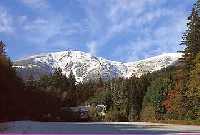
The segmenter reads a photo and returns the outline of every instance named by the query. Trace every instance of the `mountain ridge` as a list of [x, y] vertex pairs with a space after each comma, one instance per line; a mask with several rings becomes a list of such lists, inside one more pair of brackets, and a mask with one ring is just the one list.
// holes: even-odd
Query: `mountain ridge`
[[77, 82], [84, 82], [90, 80], [94, 80], [100, 78], [108, 80], [113, 78], [122, 77], [128, 78], [133, 75], [140, 76], [146, 73], [156, 71], [174, 64], [182, 55], [181, 53], [165, 53], [157, 56], [151, 57], [146, 59], [133, 62], [122, 62], [114, 61], [94, 56], [89, 53], [78, 51], [63, 51], [59, 52], [43, 53], [42, 54], [30, 56], [26, 58], [21, 59], [14, 62], [14, 67], [16, 67], [19, 75], [24, 79], [28, 79], [28, 76], [33, 75], [36, 79], [46, 74], [51, 74], [58, 68], [62, 68], [62, 73], [68, 76], [71, 71], [72, 71], [76, 78]]

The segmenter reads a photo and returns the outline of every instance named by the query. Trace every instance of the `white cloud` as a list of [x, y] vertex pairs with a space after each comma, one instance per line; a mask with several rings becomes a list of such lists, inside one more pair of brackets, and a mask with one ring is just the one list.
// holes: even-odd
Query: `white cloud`
[[0, 32], [1, 32], [5, 33], [10, 34], [14, 32], [13, 21], [12, 15], [11, 17], [6, 10], [1, 7], [0, 8]]
[[109, 31], [107, 34], [111, 37], [118, 33], [120, 33], [130, 31], [134, 31], [136, 27], [137, 28], [143, 28], [143, 24], [144, 25], [148, 23], [155, 22], [161, 18], [159, 17], [168, 16], [174, 14], [174, 12], [169, 9], [155, 8], [152, 10], [148, 8], [151, 7], [155, 7], [155, 4], [159, 5], [164, 3], [164, 0], [161, 2], [157, 0], [143, 0], [139, 1], [131, 0], [123, 0], [119, 1], [117, 0], [113, 3], [115, 4], [111, 4], [107, 18], [111, 21], [111, 26], [109, 27]]
[[28, 18], [26, 15], [21, 15], [23, 16], [18, 16], [16, 21], [20, 24], [18, 25], [23, 25], [25, 21], [26, 22]]
[[[163, 52], [175, 51], [177, 49], [179, 37], [184, 30], [185, 15], [182, 12], [183, 9], [171, 8], [165, 5], [168, 1], [166, 0], [108, 0], [103, 0], [98, 2], [91, 0], [87, 0], [83, 2], [79, 0], [84, 8], [85, 9], [89, 28], [89, 32], [90, 38], [88, 42], [87, 46], [91, 53], [96, 54], [96, 49], [104, 49], [105, 45], [112, 45], [113, 51], [114, 52], [112, 56], [114, 55], [118, 56], [126, 54], [125, 56], [127, 61], [131, 60], [135, 60], [139, 58], [146, 57], [157, 54]], [[116, 47], [112, 43], [114, 40], [114, 44], [118, 39], [123, 39], [121, 38], [125, 38], [124, 43], [116, 43]], [[130, 36], [127, 38], [123, 35]], [[122, 47], [119, 47], [119, 44], [121, 44]], [[170, 43], [172, 45], [169, 47]]]
[[34, 8], [48, 8], [49, 7], [48, 2], [48, 0], [19, 0], [26, 5], [31, 7]]
[[33, 9], [33, 14], [25, 14], [26, 12], [21, 11], [22, 15], [20, 16], [16, 16], [17, 20], [15, 22], [17, 29], [18, 33], [20, 31], [21, 35], [17, 35], [18, 39], [21, 38], [26, 42], [28, 42], [30, 46], [36, 46], [41, 48], [45, 48], [48, 50], [47, 48], [66, 48], [70, 46], [70, 44], [73, 45], [73, 41], [69, 38], [73, 35], [78, 34], [84, 31], [85, 27], [79, 22], [66, 22], [69, 20], [67, 15], [60, 12], [51, 7], [50, 2], [49, 0], [18, 0], [18, 1], [26, 6], [31, 8], [31, 12]]
[[32, 20], [28, 18], [26, 22], [25, 23], [22, 28], [24, 31], [25, 32], [24, 35], [28, 37], [26, 39], [30, 41], [35, 44], [42, 46], [45, 46], [50, 38], [52, 38], [58, 34], [62, 32], [61, 29], [63, 25], [63, 23], [62, 18], [57, 17], [56, 20], [54, 17], [54, 19], [50, 17], [51, 18], [44, 18], [46, 19], [39, 17], [41, 18], [36, 18]]
[[163, 9], [157, 8], [150, 10], [147, 8], [151, 7], [155, 7], [155, 5], [163, 4], [167, 0], [162, 0], [162, 2], [159, 0], [142, 0], [138, 1], [134, 0], [104, 0], [96, 2], [97, 1], [88, 0], [84, 1], [84, 3], [80, 0], [79, 0], [85, 9], [88, 20], [89, 31], [90, 33], [91, 41], [95, 40], [98, 44], [96, 45], [102, 47], [107, 44], [107, 42], [113, 38], [118, 34], [126, 33], [129, 32], [134, 31], [137, 29], [143, 29], [143, 25], [144, 25], [153, 21], [155, 22], [157, 20], [162, 16], [165, 16], [170, 15], [174, 13], [167, 9]]
[[95, 56], [97, 52], [97, 43], [94, 41], [90, 41], [92, 42], [87, 43], [87, 46], [90, 53], [91, 54]]
[[[130, 42], [124, 50], [124, 51], [129, 52], [129, 54], [126, 60], [127, 61], [132, 61], [137, 60], [142, 58], [146, 58], [164, 53], [173, 52], [175, 52], [181, 49], [181, 46], [179, 46], [181, 39], [182, 34], [184, 31], [186, 22], [184, 18], [181, 18], [185, 15], [181, 15], [176, 19], [178, 20], [173, 21], [173, 23], [169, 25], [160, 27], [153, 29], [148, 29], [144, 32], [152, 35], [148, 36], [144, 36], [143, 38], [133, 41]], [[116, 49], [116, 55], [118, 51]]]
[[34, 31], [39, 32], [40, 32], [40, 33], [45, 31], [43, 30], [48, 30], [46, 28], [48, 25], [48, 21], [44, 19], [40, 18], [38, 18], [32, 21], [33, 22], [28, 23], [24, 26], [24, 30], [26, 30], [30, 32], [36, 32]]
[[76, 42], [73, 38], [79, 34], [85, 32], [85, 28], [81, 23], [71, 22], [66, 23], [65, 20], [65, 18], [61, 15], [56, 15], [58, 14], [54, 15], [46, 17], [47, 16], [31, 18], [27, 17], [22, 17], [23, 23], [22, 24], [20, 28], [24, 37], [26, 37], [24, 39], [30, 43], [32, 45], [45, 48], [56, 48], [56, 49], [60, 48], [65, 49], [73, 46], [74, 42]]
[[[175, 8], [163, 7], [151, 5], [151, 8], [156, 7], [152, 10], [147, 10], [148, 6], [146, 5], [142, 5], [144, 6], [142, 10], [140, 8], [141, 13], [137, 15], [138, 12], [134, 13], [130, 13], [133, 15], [126, 16], [122, 15], [123, 19], [111, 19], [114, 20], [113, 25], [110, 26], [110, 33], [107, 33], [112, 40], [112, 37], [116, 38], [120, 36], [120, 35], [115, 36], [117, 33], [122, 34], [126, 33], [128, 30], [129, 34], [127, 35], [133, 34], [133, 39], [128, 39], [128, 44], [126, 38], [124, 44], [122, 43], [116, 44], [117, 47], [114, 47], [112, 57], [120, 57], [121, 60], [126, 61], [133, 61], [161, 54], [164, 52], [175, 52], [181, 49], [180, 43], [182, 34], [186, 28], [186, 19], [187, 13], [183, 12], [184, 8], [180, 7]], [[121, 18], [117, 14], [121, 15], [123, 11], [118, 9], [118, 11], [115, 11], [116, 17]], [[129, 7], [127, 4], [126, 10], [128, 10], [128, 7], [131, 9], [131, 3]], [[136, 11], [134, 9], [131, 10]], [[162, 4], [165, 2], [161, 3]]]
[[147, 6], [154, 6], [156, 4], [160, 4], [160, 0], [129, 0], [112, 0], [112, 3], [110, 3], [110, 9], [109, 9], [107, 17], [114, 23], [117, 23], [123, 21], [123, 19], [127, 18], [128, 17], [138, 17], [143, 13], [146, 11]]
[[181, 36], [185, 29], [186, 19], [186, 14], [187, 13], [183, 12], [184, 8], [180, 6], [181, 7], [174, 8], [166, 6], [160, 6], [168, 2], [165, 0], [162, 1], [158, 0], [143, 0], [139, 1], [131, 0], [124, 0], [118, 1], [116, 0], [110, 7], [110, 11], [107, 17], [113, 23], [109, 26], [109, 30], [106, 37], [109, 37], [108, 40], [111, 40], [115, 38], [121, 38], [118, 36], [128, 33], [133, 35], [132, 39], [128, 38], [129, 42], [127, 45], [127, 40], [126, 38], [124, 44], [120, 43], [115, 45], [119, 47], [113, 48], [114, 52], [113, 55], [119, 56], [124, 55], [122, 60], [128, 61], [132, 61], [148, 57], [159, 54], [165, 52], [175, 52], [181, 48], [177, 45], [181, 42]]

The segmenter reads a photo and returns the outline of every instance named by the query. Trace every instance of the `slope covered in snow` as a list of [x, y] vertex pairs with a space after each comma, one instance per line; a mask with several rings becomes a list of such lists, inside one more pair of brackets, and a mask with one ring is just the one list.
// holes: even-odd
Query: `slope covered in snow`
[[112, 61], [102, 58], [95, 57], [90, 54], [79, 51], [62, 51], [64, 52], [47, 53], [45, 54], [35, 55], [15, 62], [14, 65], [17, 69], [19, 75], [25, 79], [27, 79], [32, 74], [35, 78], [39, 78], [41, 76], [45, 74], [49, 74], [53, 73], [55, 69], [60, 68], [62, 69], [62, 73], [68, 76], [71, 70], [76, 78], [77, 82], [84, 82], [90, 80], [94, 80], [100, 78], [104, 79], [108, 79], [120, 77], [131, 77], [131, 75], [141, 76], [143, 74], [150, 72], [156, 71], [169, 66], [173, 64], [181, 57], [181, 53], [168, 53], [153, 57], [147, 59], [134, 62], [123, 63], [121, 62]]

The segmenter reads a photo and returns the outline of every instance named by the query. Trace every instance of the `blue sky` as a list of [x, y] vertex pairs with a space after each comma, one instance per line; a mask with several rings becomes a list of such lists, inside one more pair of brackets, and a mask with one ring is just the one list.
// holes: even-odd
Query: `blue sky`
[[186, 30], [186, 20], [190, 12], [195, 0], [0, 0], [0, 40], [3, 40], [7, 45], [7, 54], [14, 60], [35, 54], [47, 52], [52, 52], [65, 50], [69, 49], [74, 50], [78, 50], [91, 53], [96, 56], [107, 58], [112, 60], [125, 61], [133, 61], [164, 53], [175, 52], [181, 49], [179, 45], [182, 33]]

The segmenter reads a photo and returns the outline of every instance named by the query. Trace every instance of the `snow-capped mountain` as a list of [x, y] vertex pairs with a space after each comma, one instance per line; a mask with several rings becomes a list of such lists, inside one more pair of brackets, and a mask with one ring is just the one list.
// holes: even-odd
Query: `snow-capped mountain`
[[99, 57], [92, 56], [91, 54], [78, 51], [64, 51], [62, 52], [48, 53], [44, 54], [36, 55], [20, 60], [19, 60], [14, 63], [14, 67], [16, 67], [19, 75], [25, 79], [31, 76], [32, 74], [34, 78], [38, 78], [43, 75], [47, 74], [47, 75], [52, 73], [58, 68], [62, 68], [62, 73], [68, 76], [71, 71], [72, 71], [76, 78], [77, 82], [84, 82], [92, 79], [92, 80], [100, 78], [104, 79], [108, 79], [120, 77], [131, 77], [131, 75], [141, 76], [143, 74], [150, 72], [156, 71], [174, 64], [182, 55], [179, 53], [166, 53], [158, 56], [152, 57], [147, 59], [134, 62], [123, 63], [121, 62], [112, 61]]

